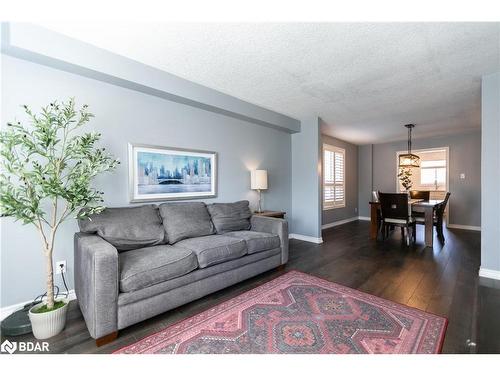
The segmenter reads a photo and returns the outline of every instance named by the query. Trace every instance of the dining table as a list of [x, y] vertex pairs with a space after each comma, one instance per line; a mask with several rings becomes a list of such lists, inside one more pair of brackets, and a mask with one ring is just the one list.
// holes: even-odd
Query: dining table
[[[433, 241], [434, 211], [445, 201], [441, 199], [424, 200], [420, 199], [409, 199], [409, 203], [411, 206], [412, 213], [423, 213], [425, 220], [425, 229], [424, 240], [426, 247], [433, 247]], [[380, 202], [370, 201], [370, 238], [376, 239], [379, 231], [378, 212], [380, 208]]]

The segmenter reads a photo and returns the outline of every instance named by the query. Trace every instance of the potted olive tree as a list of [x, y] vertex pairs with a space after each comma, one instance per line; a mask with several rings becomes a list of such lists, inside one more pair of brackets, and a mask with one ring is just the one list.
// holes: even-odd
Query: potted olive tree
[[46, 282], [46, 298], [39, 304], [33, 307], [29, 313], [35, 338], [42, 339], [56, 335], [64, 328], [68, 301], [54, 299], [53, 260], [53, 252], [57, 232], [62, 222], [71, 218], [82, 218], [102, 211], [103, 193], [91, 187], [91, 180], [100, 173], [113, 170], [119, 162], [106, 152], [104, 148], [97, 148], [96, 144], [100, 137], [99, 133], [82, 133], [80, 128], [88, 122], [93, 116], [86, 105], [76, 109], [74, 98], [61, 103], [54, 102], [42, 109], [40, 113], [33, 113], [29, 106], [23, 105], [29, 124], [25, 125], [18, 121], [7, 124], [7, 129], [0, 132], [0, 212], [2, 216], [9, 216], [26, 224], [32, 224], [39, 233], [45, 258]]

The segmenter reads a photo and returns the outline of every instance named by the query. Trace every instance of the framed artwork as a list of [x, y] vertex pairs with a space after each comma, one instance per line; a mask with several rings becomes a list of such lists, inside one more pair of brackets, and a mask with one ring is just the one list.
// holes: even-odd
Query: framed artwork
[[134, 144], [129, 144], [129, 180], [130, 202], [137, 202], [171, 200], [215, 197], [217, 193], [217, 152], [194, 150], [157, 146]]

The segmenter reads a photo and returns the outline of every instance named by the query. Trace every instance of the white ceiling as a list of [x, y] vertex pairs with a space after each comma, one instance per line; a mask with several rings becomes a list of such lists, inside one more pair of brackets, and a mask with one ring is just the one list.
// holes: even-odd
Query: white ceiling
[[480, 79], [482, 75], [500, 71], [500, 23], [302, 23], [264, 24], [260, 23], [236, 24], [205, 23], [121, 24], [91, 23], [83, 24], [43, 23], [45, 27], [57, 31], [253, 103], [299, 119], [318, 115], [324, 120], [322, 132], [357, 144], [376, 143], [406, 138], [406, 129], [401, 125], [412, 122], [417, 125], [414, 131], [415, 138], [446, 134], [480, 127]]

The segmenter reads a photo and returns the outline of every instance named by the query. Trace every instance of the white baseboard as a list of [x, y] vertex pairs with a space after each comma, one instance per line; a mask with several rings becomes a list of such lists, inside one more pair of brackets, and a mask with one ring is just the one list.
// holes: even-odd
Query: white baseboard
[[358, 216], [350, 218], [342, 220], [341, 220], [326, 224], [322, 225], [322, 229], [326, 229], [334, 227], [354, 221], [360, 220], [365, 221], [369, 221], [372, 219], [369, 217], [361, 216]]
[[314, 243], [319, 244], [323, 243], [322, 237], [315, 237], [302, 235], [298, 234], [290, 233], [289, 235], [289, 239], [295, 239], [310, 242]]
[[[2, 320], [14, 312], [22, 308], [27, 304], [33, 301], [31, 300], [27, 301], [8, 306], [7, 306], [0, 308], [0, 320]], [[76, 295], [74, 290], [70, 290], [69, 293], [68, 300], [74, 300], [76, 299]]]
[[329, 223], [322, 225], [322, 229], [326, 229], [334, 227], [351, 222], [359, 220], [359, 217], [355, 216], [357, 217], [353, 217], [346, 219], [337, 221], [330, 223]]
[[459, 229], [475, 231], [481, 231], [481, 227], [477, 226], [472, 226], [456, 224], [449, 224], [448, 223], [447, 228], [455, 229]]
[[500, 271], [483, 268], [481, 267], [479, 271], [479, 276], [491, 279], [500, 280]]

